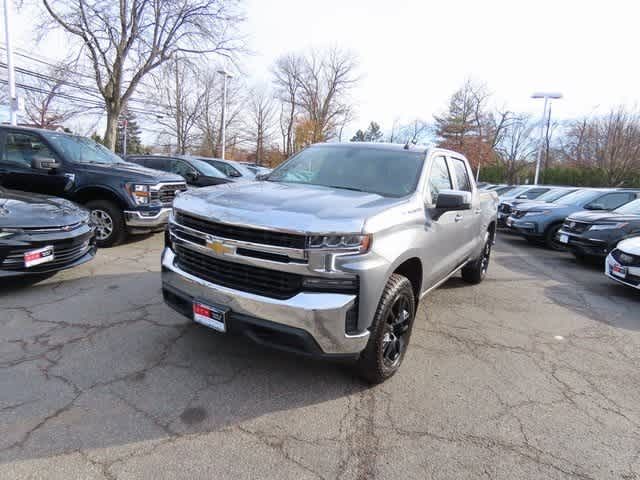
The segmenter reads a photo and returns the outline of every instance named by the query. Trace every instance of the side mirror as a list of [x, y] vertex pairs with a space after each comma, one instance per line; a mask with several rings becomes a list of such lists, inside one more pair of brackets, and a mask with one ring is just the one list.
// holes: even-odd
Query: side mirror
[[61, 163], [53, 158], [47, 157], [41, 157], [37, 156], [32, 158], [31, 164], [31, 168], [38, 170], [49, 171], [56, 169], [61, 167]]
[[605, 210], [604, 205], [596, 203], [594, 203], [585, 206], [585, 209], [590, 210]]
[[190, 172], [186, 172], [185, 177], [186, 180], [190, 182], [193, 182], [197, 180], [199, 176], [197, 172], [189, 171]]
[[260, 181], [261, 181], [265, 180], [268, 176], [270, 174], [266, 173], [260, 173], [255, 176], [255, 180]]
[[436, 202], [435, 208], [441, 212], [470, 209], [472, 200], [471, 193], [465, 191], [445, 190], [440, 192], [439, 193]]

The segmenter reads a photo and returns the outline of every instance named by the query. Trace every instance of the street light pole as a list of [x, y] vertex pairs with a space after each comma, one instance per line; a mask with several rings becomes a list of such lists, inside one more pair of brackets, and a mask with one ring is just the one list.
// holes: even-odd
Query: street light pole
[[[539, 145], [537, 155], [535, 176], [534, 181], [534, 185], [537, 185], [539, 180], [540, 167], [543, 149], [543, 143], [545, 128], [545, 123], [547, 120], [547, 107], [550, 106], [550, 100], [562, 98], [562, 94], [554, 92], [536, 92], [530, 98], [537, 99], [544, 98], [544, 104], [540, 127]], [[548, 121], [550, 122], [550, 117]]]
[[217, 72], [223, 76], [223, 88], [222, 109], [221, 122], [222, 120], [221, 129], [221, 157], [224, 161], [225, 157], [226, 141], [226, 125], [227, 91], [227, 79], [233, 77], [225, 70], [220, 70]]
[[5, 25], [5, 36], [7, 59], [7, 68], [8, 76], [7, 80], [9, 92], [10, 108], [10, 125], [17, 126], [17, 117], [18, 101], [16, 96], [15, 73], [13, 62], [12, 40], [11, 29], [11, 0], [3, 0]]

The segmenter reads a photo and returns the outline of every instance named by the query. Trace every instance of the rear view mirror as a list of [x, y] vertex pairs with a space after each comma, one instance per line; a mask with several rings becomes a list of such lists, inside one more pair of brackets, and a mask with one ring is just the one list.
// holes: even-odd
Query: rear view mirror
[[32, 169], [47, 171], [53, 170], [61, 167], [61, 163], [59, 163], [56, 159], [48, 157], [41, 157], [37, 156], [32, 158], [31, 165]]
[[444, 213], [446, 211], [463, 210], [471, 208], [471, 193], [464, 191], [447, 190], [439, 192], [436, 202], [436, 208]]

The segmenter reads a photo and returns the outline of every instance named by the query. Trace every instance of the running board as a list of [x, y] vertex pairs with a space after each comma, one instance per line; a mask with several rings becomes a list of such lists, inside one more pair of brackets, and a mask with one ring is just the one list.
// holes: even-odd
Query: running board
[[421, 299], [430, 292], [437, 288], [448, 280], [454, 275], [462, 269], [469, 261], [469, 259], [467, 259], [457, 267], [441, 280], [428, 289], [420, 295], [420, 299]]

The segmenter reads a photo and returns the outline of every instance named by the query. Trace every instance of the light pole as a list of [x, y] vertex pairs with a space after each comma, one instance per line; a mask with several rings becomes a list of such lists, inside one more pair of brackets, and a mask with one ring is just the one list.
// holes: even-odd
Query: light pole
[[558, 99], [562, 99], [562, 94], [557, 92], [537, 92], [532, 94], [531, 98], [536, 99], [544, 98], [544, 104], [542, 117], [540, 125], [540, 129], [539, 146], [537, 155], [534, 185], [538, 184], [540, 169], [543, 147], [543, 140], [545, 128], [545, 122], [547, 119], [547, 106], [549, 105], [550, 100]]
[[222, 69], [217, 72], [223, 76], [223, 96], [222, 100], [221, 131], [221, 157], [224, 161], [225, 158], [226, 138], [226, 115], [227, 93], [227, 79], [233, 76], [226, 71]]
[[13, 60], [11, 27], [12, 25], [11, 16], [12, 0], [3, 0], [4, 12], [6, 44], [7, 60], [7, 68], [8, 76], [7, 80], [9, 92], [10, 108], [10, 125], [17, 126], [17, 119], [18, 101], [16, 96], [15, 75]]

